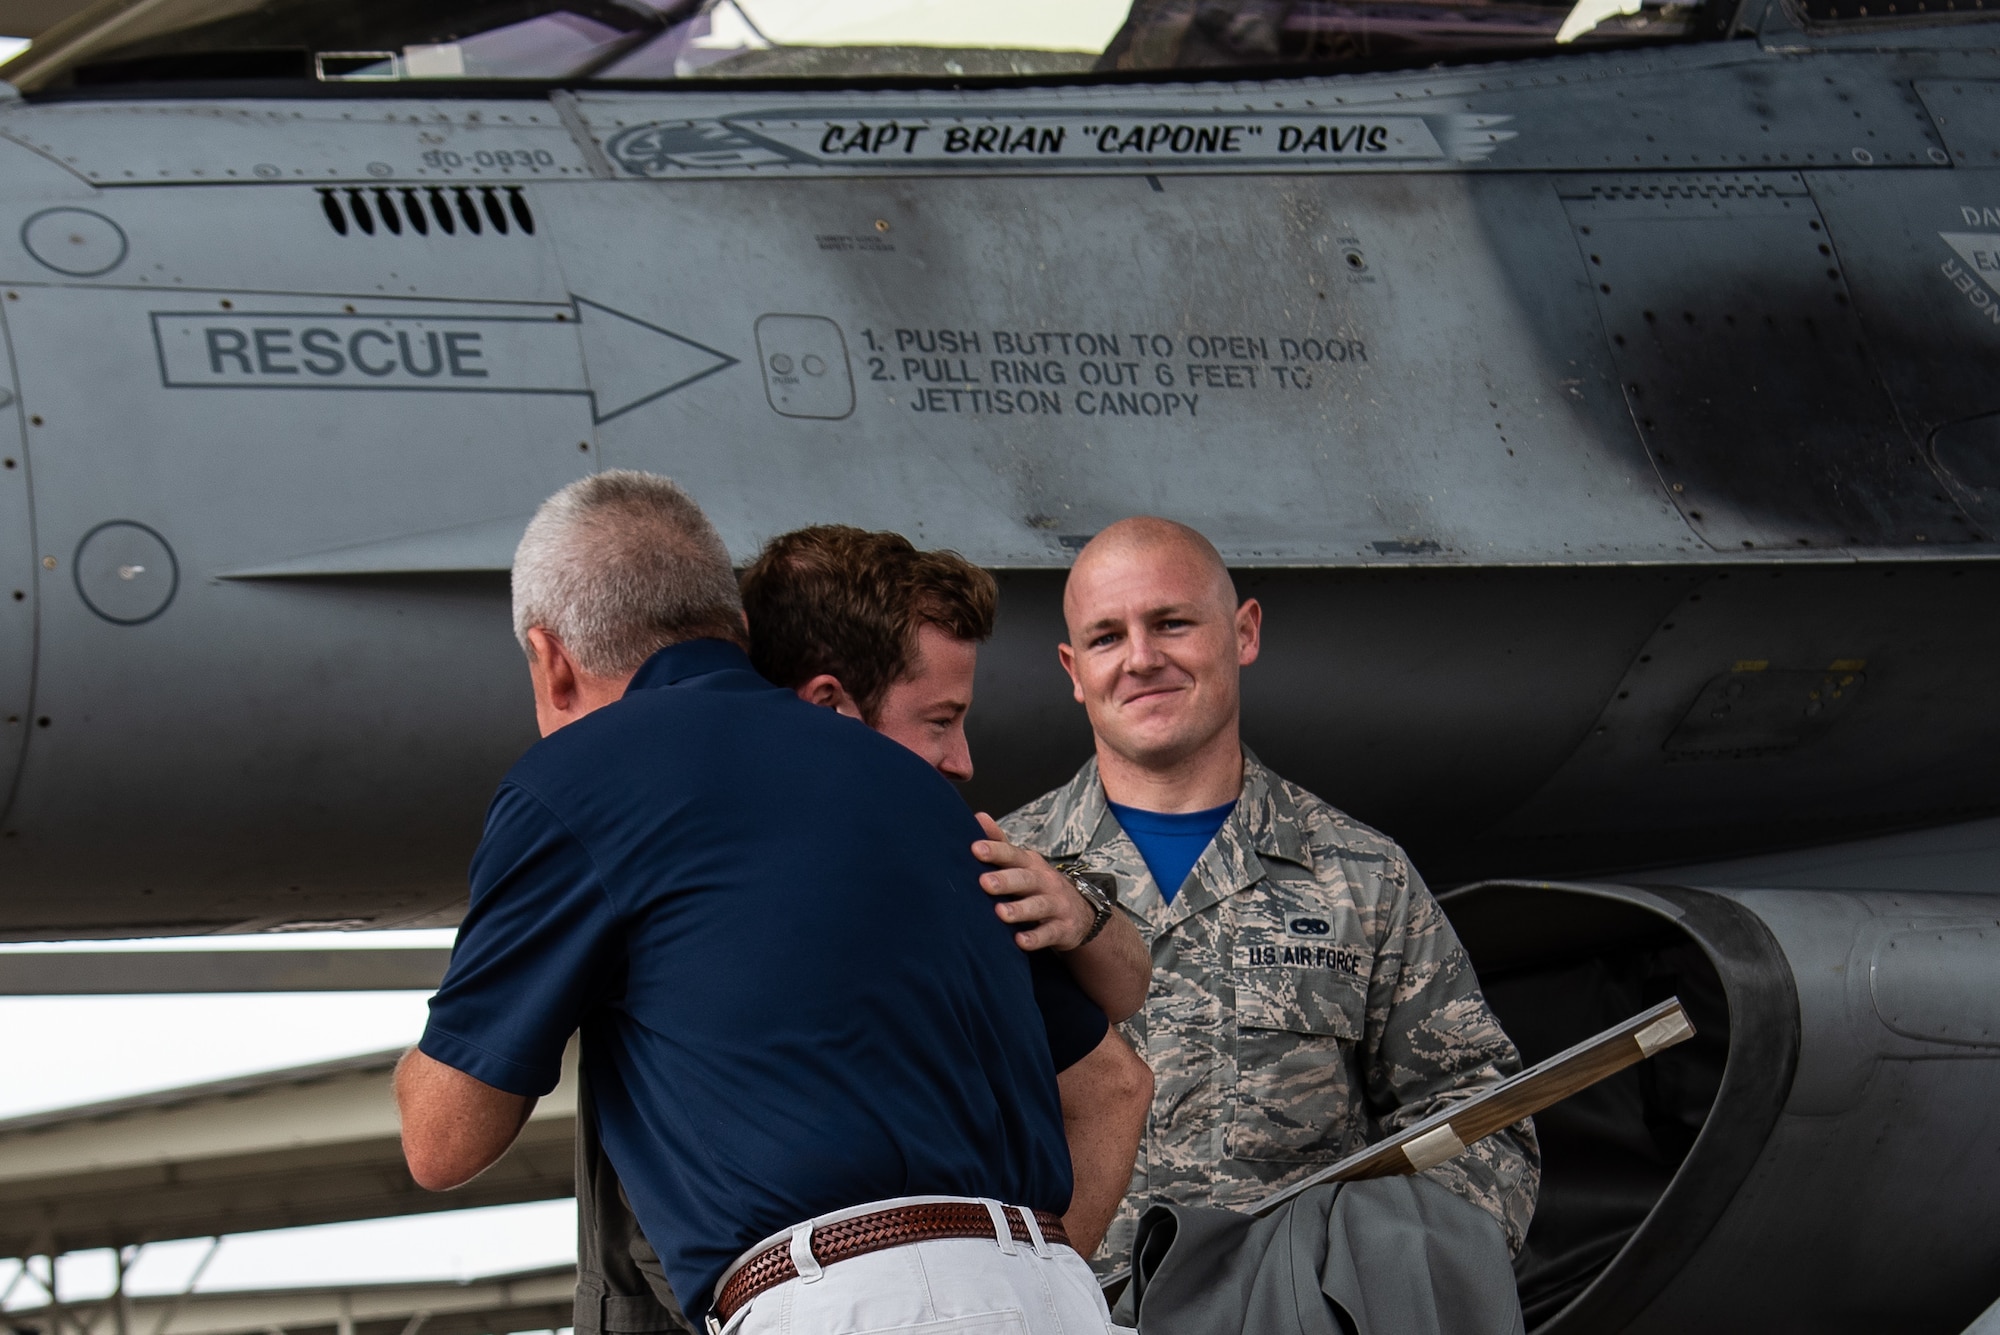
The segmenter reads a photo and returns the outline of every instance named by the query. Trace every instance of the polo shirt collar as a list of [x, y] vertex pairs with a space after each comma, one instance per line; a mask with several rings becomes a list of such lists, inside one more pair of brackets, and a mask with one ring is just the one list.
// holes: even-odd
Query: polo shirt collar
[[720, 639], [702, 638], [674, 644], [659, 650], [641, 666], [630, 681], [627, 690], [653, 689], [677, 685], [696, 677], [727, 671], [755, 672], [745, 650]]

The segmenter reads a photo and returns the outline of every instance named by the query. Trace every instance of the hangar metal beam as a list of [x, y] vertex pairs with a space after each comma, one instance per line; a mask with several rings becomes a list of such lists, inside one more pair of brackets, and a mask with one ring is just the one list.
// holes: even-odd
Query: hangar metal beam
[[358, 1285], [128, 1297], [122, 1327], [113, 1300], [8, 1311], [4, 1324], [23, 1335], [116, 1335], [122, 1329], [141, 1335], [419, 1335], [506, 1335], [510, 1332], [557, 1329], [571, 1324], [574, 1266], [562, 1265], [471, 1280]]
[[573, 1047], [558, 1088], [540, 1102], [513, 1149], [494, 1167], [457, 1191], [439, 1194], [418, 1188], [404, 1166], [390, 1081], [397, 1050], [0, 1121], [0, 1256], [19, 1256], [565, 1197], [572, 1194], [576, 1091]]
[[451, 956], [448, 949], [377, 949], [182, 951], [69, 951], [0, 953], [0, 996], [436, 990]]
[[88, 7], [88, 0], [13, 0], [5, 6], [5, 14], [0, 16], [0, 31], [9, 36], [36, 38], [54, 26], [69, 19]]

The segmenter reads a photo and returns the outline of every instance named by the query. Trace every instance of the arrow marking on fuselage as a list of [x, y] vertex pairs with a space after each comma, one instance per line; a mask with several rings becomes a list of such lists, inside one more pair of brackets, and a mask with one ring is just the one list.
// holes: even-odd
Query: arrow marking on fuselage
[[584, 395], [592, 401], [593, 422], [605, 422], [736, 364], [738, 359], [670, 330], [574, 295], [568, 305], [546, 307], [546, 313], [482, 314], [443, 310], [395, 314], [280, 311], [165, 311], [149, 313], [165, 388], [283, 389]]

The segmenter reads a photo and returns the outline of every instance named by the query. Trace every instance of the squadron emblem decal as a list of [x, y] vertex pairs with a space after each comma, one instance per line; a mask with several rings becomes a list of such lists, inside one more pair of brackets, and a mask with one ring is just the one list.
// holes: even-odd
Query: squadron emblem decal
[[678, 121], [637, 126], [615, 135], [606, 146], [607, 156], [627, 171], [640, 176], [662, 175], [670, 168], [746, 167], [800, 161], [799, 156], [778, 150], [774, 145], [737, 130], [721, 121]]

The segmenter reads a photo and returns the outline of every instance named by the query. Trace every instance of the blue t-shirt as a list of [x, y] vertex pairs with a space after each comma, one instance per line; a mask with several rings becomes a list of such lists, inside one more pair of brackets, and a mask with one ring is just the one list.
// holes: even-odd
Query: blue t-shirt
[[978, 884], [977, 823], [947, 780], [903, 746], [757, 677], [740, 649], [702, 639], [666, 648], [643, 665], [624, 698], [542, 739], [511, 770], [493, 801], [472, 869], [472, 901], [420, 1046], [427, 1055], [500, 1089], [536, 1097], [554, 1088], [566, 1039], [578, 1028], [601, 1142], [677, 1294], [698, 1314], [725, 1265], [762, 1237], [819, 1214], [892, 1196], [933, 1194], [987, 1197], [1061, 1213], [1073, 1186], [1048, 1035], [1064, 1025], [1041, 1023], [1030, 963]]
[[1160, 813], [1106, 801], [1113, 814], [1138, 849], [1166, 902], [1171, 903], [1201, 856], [1234, 809], [1235, 802], [1205, 810], [1188, 813]]

